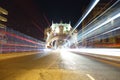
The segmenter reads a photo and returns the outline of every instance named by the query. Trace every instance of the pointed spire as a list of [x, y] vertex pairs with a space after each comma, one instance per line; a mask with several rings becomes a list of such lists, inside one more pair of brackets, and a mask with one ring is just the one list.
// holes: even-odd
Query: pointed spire
[[54, 23], [52, 19], [52, 25]]
[[71, 25], [71, 21], [69, 21], [70, 26]]

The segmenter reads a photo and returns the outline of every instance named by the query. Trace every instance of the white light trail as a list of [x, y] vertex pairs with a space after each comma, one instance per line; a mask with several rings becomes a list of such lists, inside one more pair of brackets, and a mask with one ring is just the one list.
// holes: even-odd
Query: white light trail
[[[93, 37], [87, 38], [87, 41], [89, 38], [89, 40], [99, 36], [107, 34], [120, 29], [120, 27], [116, 27], [118, 28], [115, 28], [106, 32], [103, 33], [95, 36]], [[99, 39], [102, 39], [106, 36], [102, 36], [104, 37]], [[120, 34], [115, 34], [118, 35]], [[83, 41], [78, 41], [81, 42]], [[110, 37], [112, 37], [111, 35]], [[113, 36], [114, 36], [114, 35], [113, 34]]]
[[[80, 43], [84, 41], [84, 40], [88, 40], [90, 43], [90, 39], [92, 41], [103, 39], [110, 37], [118, 36], [119, 34], [119, 32], [117, 32], [117, 34], [112, 33], [114, 34], [111, 33], [114, 31], [116, 33], [115, 31], [119, 31], [117, 30], [120, 29], [119, 25], [120, 15], [120, 5], [119, 7], [120, 3], [120, 0], [117, 0], [113, 5], [106, 10], [96, 18], [92, 21], [86, 26], [81, 30], [79, 31], [78, 36], [78, 42]], [[96, 37], [98, 39], [92, 39]]]
[[84, 14], [86, 15], [83, 15], [75, 26], [75, 27], [72, 32], [73, 34], [74, 31], [81, 23], [87, 16], [97, 4], [100, 0], [96, 0], [91, 4], [93, 5], [89, 7], [87, 13]]
[[102, 35], [115, 31], [119, 29], [120, 29], [120, 27], [116, 27], [118, 28], [113, 29], [102, 34], [100, 35]]
[[[87, 25], [88, 26], [83, 27], [84, 29], [94, 22], [95, 21], [100, 17], [103, 15], [113, 7], [117, 4], [120, 0], [117, 1], [111, 6], [101, 14], [96, 18]], [[78, 32], [81, 33], [82, 29]]]
[[85, 53], [94, 54], [104, 55], [111, 56], [116, 56], [120, 57], [120, 49], [114, 48], [82, 48], [78, 49], [72, 49], [69, 51], [83, 52], [81, 53], [87, 54]]
[[[100, 0], [93, 0], [95, 1], [91, 4], [93, 5], [90, 5], [88, 9], [86, 11], [78, 21], [74, 28], [71, 32], [71, 35], [74, 31], [81, 23], [87, 16], [97, 4]], [[68, 44], [67, 42], [66, 44], [62, 45], [64, 46]], [[69, 38], [69, 35], [68, 36]]]
[[106, 24], [112, 21], [113, 20], [114, 20], [119, 17], [120, 17], [120, 13], [117, 14], [111, 18], [105, 21], [105, 22], [98, 26], [94, 28], [88, 32], [83, 35], [84, 36], [92, 32]]

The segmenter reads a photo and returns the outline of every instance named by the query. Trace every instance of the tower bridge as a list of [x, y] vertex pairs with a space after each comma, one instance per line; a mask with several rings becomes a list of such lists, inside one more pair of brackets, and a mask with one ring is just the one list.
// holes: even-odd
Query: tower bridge
[[[52, 23], [52, 25], [45, 30], [46, 42], [46, 48], [55, 48], [55, 49], [59, 47], [59, 48], [66, 47], [72, 47], [70, 46], [74, 43], [76, 46], [77, 42], [77, 30], [76, 30], [72, 33], [71, 33], [73, 29], [70, 23], [64, 23], [60, 22], [62, 23]], [[64, 43], [69, 43], [67, 45], [63, 46], [63, 44], [66, 44]]]

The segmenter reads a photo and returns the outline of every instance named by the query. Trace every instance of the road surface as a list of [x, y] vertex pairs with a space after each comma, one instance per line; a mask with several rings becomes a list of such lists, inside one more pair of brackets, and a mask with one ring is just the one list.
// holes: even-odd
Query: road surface
[[57, 51], [52, 51], [42, 52], [34, 54], [17, 57], [10, 58], [6, 59], [0, 60], [0, 80], [120, 80], [120, 68], [118, 67], [114, 67], [114, 65], [107, 64], [103, 62], [101, 62], [95, 59], [90, 57], [77, 54], [73, 54], [72, 52], [63, 51], [55, 50]]

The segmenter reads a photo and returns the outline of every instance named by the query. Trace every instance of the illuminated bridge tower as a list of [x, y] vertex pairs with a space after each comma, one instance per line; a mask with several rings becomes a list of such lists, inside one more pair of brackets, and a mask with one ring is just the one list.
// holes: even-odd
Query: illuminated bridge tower
[[[59, 48], [68, 47], [72, 46], [72, 45], [77, 43], [77, 34], [76, 29], [71, 35], [72, 28], [70, 24], [69, 22], [69, 24], [65, 23], [61, 23], [63, 22], [59, 23], [52, 23], [51, 27], [46, 29], [44, 35], [45, 33], [46, 43], [46, 48], [56, 48], [54, 49]], [[63, 45], [66, 43], [67, 43], [67, 45]]]

